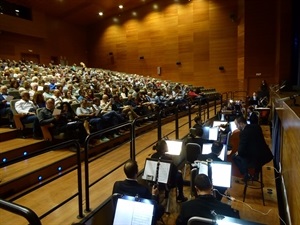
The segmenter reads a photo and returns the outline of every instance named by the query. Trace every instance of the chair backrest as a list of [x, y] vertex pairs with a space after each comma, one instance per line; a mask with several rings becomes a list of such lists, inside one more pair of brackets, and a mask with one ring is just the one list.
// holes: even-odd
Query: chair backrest
[[17, 89], [16, 91], [8, 91], [8, 95], [15, 97], [13, 98], [16, 99], [20, 99], [21, 98], [20, 93]]
[[216, 221], [212, 219], [202, 217], [194, 216], [195, 217], [191, 217], [188, 221], [188, 225], [203, 225], [216, 224]]
[[73, 111], [75, 114], [76, 116], [76, 110], [80, 105], [80, 103], [74, 103], [70, 105], [72, 106], [71, 107]]
[[15, 106], [16, 102], [20, 100], [21, 99], [14, 99], [10, 101], [10, 107], [13, 113], [13, 115], [17, 115], [18, 113], [15, 108]]
[[196, 143], [187, 143], [186, 146], [186, 159], [189, 163], [193, 163], [196, 159], [197, 161], [198, 156], [202, 154], [202, 149], [200, 145]]

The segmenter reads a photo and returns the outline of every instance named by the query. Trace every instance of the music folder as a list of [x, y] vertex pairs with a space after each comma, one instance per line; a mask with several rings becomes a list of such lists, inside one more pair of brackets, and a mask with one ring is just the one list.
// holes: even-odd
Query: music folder
[[137, 225], [151, 225], [155, 223], [154, 219], [153, 218], [155, 206], [155, 202], [152, 200], [129, 196], [125, 195], [117, 199], [116, 207], [113, 219], [113, 225], [122, 225], [126, 224]]
[[[223, 187], [230, 188], [231, 186], [231, 176], [232, 166], [231, 162], [214, 161], [209, 165], [211, 165], [211, 169], [212, 181], [213, 186]], [[196, 166], [197, 164], [198, 170], [198, 174], [204, 174], [208, 175], [208, 163], [204, 161], [195, 161]]]
[[166, 140], [166, 141], [168, 148], [168, 152], [166, 152], [166, 154], [173, 155], [177, 155], [177, 156], [181, 154], [182, 147], [182, 143], [184, 142], [177, 140]]
[[[160, 160], [151, 158], [147, 158], [145, 162], [144, 171], [142, 177], [142, 179], [149, 181], [156, 182], [157, 172], [157, 168], [158, 170], [158, 182], [163, 184], [167, 184], [169, 180], [169, 178], [171, 167], [172, 162], [169, 160]], [[157, 165], [158, 163], [159, 160], [159, 166]]]

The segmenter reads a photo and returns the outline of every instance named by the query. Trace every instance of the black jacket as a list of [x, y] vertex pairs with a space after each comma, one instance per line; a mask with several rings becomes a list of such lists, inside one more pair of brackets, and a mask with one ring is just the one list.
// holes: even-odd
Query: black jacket
[[181, 210], [179, 215], [176, 221], [176, 225], [186, 225], [189, 219], [194, 216], [199, 216], [201, 217], [214, 219], [214, 217], [211, 213], [212, 209], [216, 214], [232, 217], [239, 218], [239, 213], [231, 208], [232, 207], [228, 205], [219, 201], [214, 197], [211, 195], [201, 195], [192, 200], [182, 203]]
[[250, 125], [246, 125], [244, 129], [240, 133], [240, 137], [238, 151], [239, 156], [240, 156], [248, 160], [248, 162], [254, 162], [256, 165], [261, 166], [267, 163], [273, 159], [273, 156], [264, 138], [261, 127], [258, 125], [252, 124]]

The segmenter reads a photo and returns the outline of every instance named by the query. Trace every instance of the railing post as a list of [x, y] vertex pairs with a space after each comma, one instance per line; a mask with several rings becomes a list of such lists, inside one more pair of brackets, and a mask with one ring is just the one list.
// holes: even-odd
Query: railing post
[[217, 113], [217, 108], [216, 110], [217, 106], [217, 94], [215, 94], [214, 97], [214, 115], [218, 114]]
[[201, 101], [202, 98], [199, 98], [198, 103], [198, 114], [200, 118], [201, 121], [202, 119], [202, 114], [201, 116], [202, 112], [202, 108]]
[[88, 212], [92, 211], [91, 210], [90, 208], [89, 191], [89, 173], [88, 158], [89, 142], [90, 138], [89, 140], [90, 134], [85, 141], [84, 157], [84, 161], [85, 175], [85, 194], [86, 200], [85, 198], [86, 203], [86, 207], [85, 211]]
[[135, 132], [136, 118], [131, 125], [130, 128], [130, 133], [131, 131], [130, 138], [130, 158], [133, 160], [135, 160]]
[[77, 172], [78, 190], [78, 201], [79, 213], [78, 218], [82, 218], [84, 217], [83, 210], [83, 198], [82, 181], [82, 175], [81, 162], [81, 158], [80, 145], [77, 140], [75, 143], [77, 152], [76, 150], [77, 164]]
[[176, 139], [179, 139], [179, 122], [178, 119], [179, 121], [178, 110], [178, 106], [176, 106], [175, 111], [175, 129]]
[[209, 119], [209, 101], [207, 100], [206, 102], [207, 106], [207, 110], [206, 108], [207, 114], [207, 119]]
[[191, 124], [191, 108], [192, 104], [191, 103], [193, 102], [189, 102], [188, 105], [188, 117], [189, 123], [189, 127], [190, 129], [192, 125]]
[[162, 127], [161, 120], [161, 112], [163, 111], [160, 111], [162, 110], [158, 111], [157, 116], [157, 133], [158, 137], [157, 135], [157, 140], [161, 140], [162, 138], [162, 129], [161, 125]]

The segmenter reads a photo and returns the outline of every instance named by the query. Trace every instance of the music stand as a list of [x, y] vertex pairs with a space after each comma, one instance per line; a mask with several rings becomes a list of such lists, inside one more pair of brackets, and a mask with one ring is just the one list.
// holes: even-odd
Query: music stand
[[116, 207], [113, 220], [113, 225], [135, 224], [149, 225], [153, 225], [156, 222], [153, 217], [154, 215], [155, 206], [155, 202], [152, 200], [135, 197], [125, 195], [117, 199]]
[[[168, 184], [171, 168], [172, 161], [168, 160], [160, 160], [152, 158], [147, 158], [145, 161], [144, 171], [142, 177], [142, 179], [153, 182], [156, 182], [164, 184]], [[158, 165], [157, 167], [158, 162], [159, 160], [159, 172], [158, 170], [157, 172]], [[156, 179], [157, 175], [157, 173], [158, 171], [158, 180]]]
[[[223, 187], [227, 188], [231, 187], [231, 176], [232, 166], [231, 162], [224, 162], [218, 161], [214, 161], [210, 163], [211, 167], [211, 179], [213, 186]], [[208, 177], [209, 171], [209, 163], [202, 161], [195, 161], [196, 164], [198, 168], [198, 174], [206, 174]]]
[[168, 152], [166, 152], [166, 154], [174, 156], [177, 156], [181, 154], [182, 147], [182, 143], [184, 142], [177, 140], [166, 140], [166, 141], [168, 148]]

